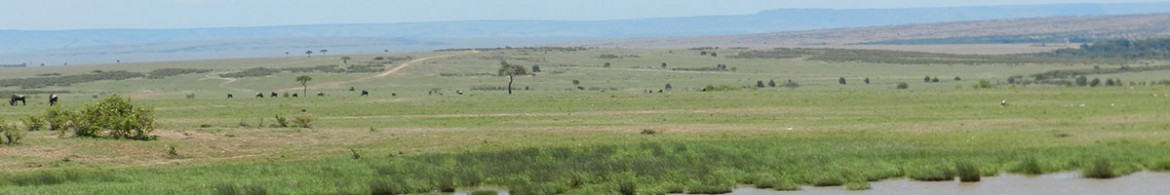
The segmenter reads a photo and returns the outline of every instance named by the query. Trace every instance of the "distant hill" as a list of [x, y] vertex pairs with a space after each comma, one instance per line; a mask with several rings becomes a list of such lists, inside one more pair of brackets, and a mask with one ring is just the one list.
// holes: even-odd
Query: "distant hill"
[[[414, 51], [458, 47], [502, 46], [531, 46], [561, 44], [587, 40], [752, 34], [857, 27], [1062, 16], [1092, 16], [1155, 13], [1170, 13], [1170, 2], [1158, 3], [1098, 4], [1077, 4], [899, 9], [784, 9], [765, 11], [750, 15], [714, 16], [596, 21], [469, 21], [375, 24], [352, 24], [184, 29], [116, 29], [49, 31], [0, 30], [0, 64], [60, 64], [64, 62], [85, 63], [103, 63], [115, 59], [142, 58], [149, 61], [235, 57], [283, 56], [283, 51], [292, 51], [323, 48], [347, 53], [384, 51]], [[687, 44], [648, 44], [635, 41], [627, 45], [601, 41], [597, 45], [661, 46]], [[317, 43], [280, 44], [272, 42], [281, 40], [312, 40]], [[376, 40], [368, 43], [351, 42], [358, 39]], [[123, 52], [99, 52], [104, 49], [119, 50]], [[245, 47], [243, 52], [227, 51]], [[891, 34], [895, 39], [903, 34]], [[216, 49], [220, 52], [207, 52]]]
[[660, 48], [706, 47], [711, 46], [768, 48], [777, 47], [839, 45], [862, 44], [986, 44], [1009, 43], [1085, 43], [1124, 38], [1135, 39], [1170, 37], [1170, 14], [1147, 14], [1143, 15], [1099, 16], [1072, 16], [978, 21], [851, 28], [737, 35], [624, 39], [586, 42], [571, 45], [598, 47]]

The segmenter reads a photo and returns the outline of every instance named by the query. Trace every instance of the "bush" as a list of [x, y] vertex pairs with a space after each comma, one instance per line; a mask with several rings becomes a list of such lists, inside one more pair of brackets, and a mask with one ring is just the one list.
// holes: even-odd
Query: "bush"
[[18, 144], [24, 136], [24, 132], [14, 127], [9, 125], [5, 121], [0, 121], [0, 134], [3, 134], [4, 143], [9, 145]]
[[980, 177], [980, 172], [978, 168], [970, 163], [964, 162], [960, 162], [956, 164], [955, 169], [959, 177], [961, 182], [979, 182], [981, 178]]
[[298, 116], [294, 117], [294, 121], [293, 121], [298, 127], [307, 128], [311, 128], [311, 126], [312, 122], [316, 119], [315, 116], [311, 115], [300, 115], [302, 116]]
[[1010, 172], [1031, 175], [1036, 175], [1044, 173], [1043, 168], [1037, 160], [1033, 158], [1027, 158], [1009, 170]]
[[1162, 161], [1157, 161], [1152, 163], [1149, 167], [1150, 170], [1155, 171], [1170, 171], [1170, 160], [1160, 160]]
[[986, 89], [993, 88], [993, 86], [989, 81], [985, 80], [979, 80], [973, 87], [973, 88], [978, 89]]
[[499, 193], [496, 191], [481, 190], [479, 191], [474, 191], [469, 194], [473, 195], [496, 195]]
[[58, 107], [51, 107], [46, 110], [43, 118], [49, 125], [49, 130], [59, 130], [66, 126], [66, 125], [73, 117], [74, 113], [70, 111], [65, 110]]
[[908, 87], [909, 87], [907, 83], [901, 82], [903, 83], [898, 83], [897, 85], [897, 89], [908, 89]]
[[148, 140], [156, 138], [149, 135], [154, 129], [154, 125], [155, 121], [152, 108], [133, 105], [130, 99], [117, 96], [109, 96], [101, 100], [96, 104], [92, 105], [88, 105], [71, 118], [72, 126], [76, 136], [87, 137], [101, 137], [106, 136], [114, 138], [123, 138], [141, 140]]
[[42, 116], [34, 115], [29, 115], [21, 119], [24, 125], [28, 131], [38, 131], [44, 128], [45, 124], [45, 120]]
[[288, 127], [288, 123], [286, 118], [278, 114], [274, 116], [274, 117], [277, 123], [272, 125], [275, 127], [287, 128]]
[[867, 190], [871, 189], [870, 185], [868, 182], [864, 181], [855, 181], [851, 182], [847, 182], [844, 187], [848, 190], [855, 191]]
[[835, 173], [824, 173], [826, 174], [821, 174], [813, 177], [811, 181], [813, 185], [818, 187], [831, 186], [840, 186], [845, 184], [846, 180], [841, 174]]
[[910, 179], [918, 181], [952, 181], [954, 178], [954, 174], [952, 170], [948, 167], [944, 166], [925, 166], [912, 169], [907, 171], [907, 175]]
[[1087, 178], [1106, 179], [1113, 178], [1119, 176], [1119, 174], [1115, 173], [1110, 162], [1106, 159], [1098, 159], [1090, 163], [1088, 167], [1087, 167], [1082, 170], [1082, 175]]

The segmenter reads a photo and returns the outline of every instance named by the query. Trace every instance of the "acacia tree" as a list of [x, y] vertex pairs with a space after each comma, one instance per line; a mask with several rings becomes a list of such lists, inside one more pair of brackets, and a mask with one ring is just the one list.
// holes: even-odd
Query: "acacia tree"
[[313, 79], [311, 76], [305, 75], [300, 76], [296, 77], [296, 81], [300, 82], [302, 84], [303, 88], [303, 93], [301, 94], [307, 94], [307, 83]]
[[498, 76], [506, 76], [509, 78], [508, 87], [508, 93], [512, 95], [512, 88], [515, 76], [528, 74], [526, 68], [522, 66], [518, 65], [510, 65], [505, 61], [501, 61], [501, 66], [498, 71]]
[[314, 52], [310, 50], [308, 51], [306, 51], [305, 53], [309, 59], [310, 57], [311, 59], [311, 54]]

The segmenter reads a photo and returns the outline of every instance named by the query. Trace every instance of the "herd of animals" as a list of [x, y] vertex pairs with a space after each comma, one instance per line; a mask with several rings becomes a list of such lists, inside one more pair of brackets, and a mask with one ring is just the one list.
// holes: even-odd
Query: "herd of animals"
[[[15, 106], [18, 101], [21, 105], [27, 105], [26, 99], [28, 98], [24, 95], [20, 94], [15, 94], [13, 95], [12, 95], [9, 102], [10, 106]], [[55, 105], [58, 101], [58, 96], [55, 94], [50, 94], [49, 99], [49, 105], [51, 106], [55, 106]]]
[[[15, 94], [11, 96], [9, 103], [10, 106], [16, 106], [18, 102], [21, 105], [27, 105], [26, 101], [28, 97], [22, 94]], [[49, 94], [49, 106], [55, 106], [59, 99], [58, 95], [54, 94]], [[369, 91], [365, 90], [360, 90], [360, 96], [369, 96]], [[264, 98], [265, 94], [262, 92], [256, 94], [255, 98]], [[279, 94], [276, 92], [271, 92], [268, 97], [278, 97]], [[227, 98], [230, 99], [234, 98], [234, 94], [227, 94]], [[319, 92], [316, 96], [325, 96], [325, 92]], [[300, 95], [297, 93], [292, 93], [291, 97], [297, 97]], [[461, 95], [464, 93], [460, 90], [456, 92]], [[350, 91], [356, 91], [351, 86]], [[396, 93], [391, 93], [391, 96], [396, 96]]]
[[[255, 95], [256, 98], [265, 98], [264, 92], [260, 92]], [[366, 90], [359, 90], [361, 91], [360, 96], [368, 96], [369, 92]], [[279, 94], [276, 92], [270, 92], [270, 95], [267, 97], [278, 97]], [[299, 94], [295, 92], [291, 94], [291, 97], [297, 97], [301, 96]], [[228, 95], [227, 93], [227, 98], [230, 99], [234, 98], [233, 94], [229, 93]], [[320, 92], [316, 94], [318, 95], [316, 96], [325, 96], [325, 92]], [[351, 86], [350, 91], [354, 91], [354, 87], [353, 89]], [[392, 96], [396, 96], [396, 94], [392, 94]], [[287, 96], [289, 94], [286, 94], [286, 98]]]

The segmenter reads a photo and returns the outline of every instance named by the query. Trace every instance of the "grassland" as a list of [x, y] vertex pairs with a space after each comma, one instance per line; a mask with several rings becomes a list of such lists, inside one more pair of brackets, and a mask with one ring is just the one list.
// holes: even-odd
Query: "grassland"
[[[0, 194], [229, 194], [254, 192], [305, 194], [428, 193], [475, 186], [501, 186], [517, 194], [701, 193], [722, 193], [741, 183], [765, 188], [790, 189], [799, 185], [842, 185], [857, 189], [868, 188], [869, 181], [900, 177], [930, 180], [969, 176], [972, 168], [982, 176], [1008, 172], [1033, 174], [1083, 169], [1122, 175], [1142, 170], [1166, 170], [1170, 160], [1170, 121], [1165, 120], [1170, 101], [1170, 87], [1142, 86], [1083, 88], [1039, 85], [1012, 86], [1003, 81], [1011, 76], [1036, 74], [1054, 70], [1090, 70], [1094, 64], [1045, 64], [911, 65], [858, 62], [841, 63], [792, 59], [745, 59], [729, 57], [738, 50], [722, 50], [717, 58], [686, 50], [597, 50], [575, 51], [505, 50], [380, 55], [388, 57], [411, 56], [411, 60], [397, 60], [385, 67], [395, 73], [280, 73], [268, 76], [227, 79], [215, 76], [256, 67], [277, 68], [341, 64], [340, 56], [226, 60], [3, 70], [0, 78], [17, 78], [46, 73], [83, 74], [94, 70], [146, 72], [162, 68], [212, 68], [212, 72], [163, 78], [97, 82], [35, 90], [64, 91], [61, 107], [73, 109], [95, 101], [93, 95], [119, 94], [132, 97], [136, 103], [153, 106], [159, 120], [158, 141], [138, 141], [61, 137], [58, 132], [30, 131], [21, 145], [0, 146]], [[471, 88], [506, 85], [506, 78], [492, 76], [501, 60], [526, 66], [540, 65], [542, 73], [517, 79], [517, 94]], [[28, 106], [0, 107], [0, 118], [8, 122], [46, 110], [45, 95], [39, 93]], [[309, 93], [325, 92], [327, 97], [251, 98], [256, 93], [301, 91], [296, 75], [313, 75]], [[800, 82], [801, 88], [744, 88], [736, 91], [698, 92], [705, 85], [749, 86], [771, 80]], [[272, 128], [274, 114], [288, 116], [311, 115], [318, 117], [313, 128]], [[1146, 72], [1093, 75], [1130, 81], [1160, 81], [1166, 74]], [[671, 71], [676, 67], [714, 67], [717, 63], [737, 68], [734, 72]], [[972, 89], [978, 79], [998, 83], [992, 89]], [[373, 93], [366, 98], [348, 90], [350, 86]], [[940, 83], [923, 83], [923, 76], [943, 77]], [[353, 56], [357, 64], [379, 56]], [[674, 90], [649, 93], [670, 83]], [[910, 83], [908, 90], [894, 89], [897, 83]], [[605, 53], [627, 57], [603, 60]], [[848, 78], [848, 85], [837, 84], [840, 77]]]

